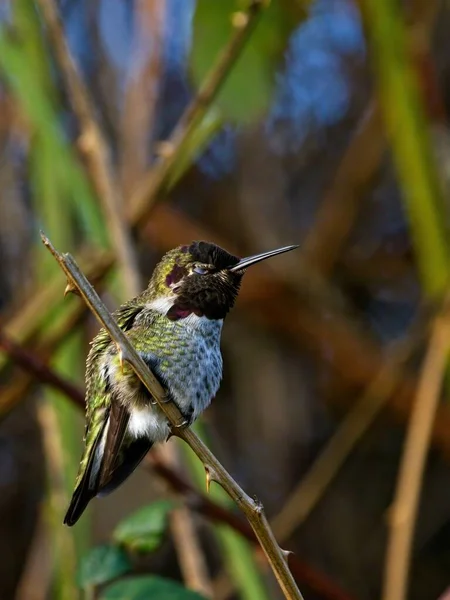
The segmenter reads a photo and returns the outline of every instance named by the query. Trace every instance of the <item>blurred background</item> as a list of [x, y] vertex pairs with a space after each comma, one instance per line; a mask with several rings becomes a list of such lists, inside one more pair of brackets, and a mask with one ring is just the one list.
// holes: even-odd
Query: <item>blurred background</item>
[[1, 600], [192, 598], [263, 600], [282, 598], [279, 587], [234, 507], [214, 484], [205, 509], [203, 466], [178, 439], [159, 450], [111, 497], [95, 500], [75, 528], [61, 525], [77, 472], [83, 433], [84, 360], [98, 326], [78, 296], [63, 297], [65, 278], [39, 239], [42, 228], [59, 250], [72, 252], [111, 310], [143, 288], [164, 251], [196, 239], [213, 241], [242, 256], [295, 242], [301, 249], [257, 267], [247, 274], [235, 309], [226, 320], [223, 336], [224, 379], [219, 393], [196, 430], [245, 490], [261, 499], [280, 545], [294, 553], [289, 562], [301, 591], [308, 600], [438, 600], [450, 586], [450, 416], [446, 359], [450, 337], [445, 298], [450, 269], [449, 215], [450, 143], [447, 115], [450, 108], [450, 6], [447, 0], [106, 0], [0, 0], [0, 596]]

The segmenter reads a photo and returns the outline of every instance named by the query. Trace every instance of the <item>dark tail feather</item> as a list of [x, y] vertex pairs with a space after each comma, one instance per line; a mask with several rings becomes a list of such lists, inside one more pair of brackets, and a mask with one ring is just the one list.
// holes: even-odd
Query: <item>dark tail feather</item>
[[64, 518], [64, 525], [73, 526], [78, 521], [88, 504], [96, 495], [96, 491], [91, 489], [87, 485], [83, 485], [83, 480], [77, 487], [73, 495], [68, 509]]
[[[86, 508], [91, 499], [97, 496], [106, 496], [120, 486], [136, 468], [143, 459], [153, 444], [146, 438], [141, 438], [132, 442], [126, 449], [123, 455], [123, 459], [115, 469], [111, 473], [109, 480], [106, 484], [99, 487], [100, 472], [99, 471], [93, 483], [91, 480], [91, 474], [94, 461], [91, 459], [81, 480], [75, 490], [70, 504], [64, 519], [64, 524], [71, 526], [76, 523]], [[96, 454], [94, 450], [92, 457]]]
[[113, 471], [108, 482], [99, 489], [98, 496], [101, 497], [106, 496], [119, 487], [131, 474], [135, 470], [152, 446], [152, 443], [146, 438], [139, 438], [130, 443], [130, 444], [123, 453], [123, 457], [120, 463]]
[[[99, 485], [100, 473], [100, 460], [96, 457], [100, 441], [103, 436], [107, 420], [106, 418], [103, 426], [98, 434], [86, 468], [74, 492], [69, 506], [64, 519], [64, 525], [72, 526], [76, 523], [86, 508], [88, 504], [97, 494]], [[93, 468], [95, 464], [96, 472], [93, 473]]]

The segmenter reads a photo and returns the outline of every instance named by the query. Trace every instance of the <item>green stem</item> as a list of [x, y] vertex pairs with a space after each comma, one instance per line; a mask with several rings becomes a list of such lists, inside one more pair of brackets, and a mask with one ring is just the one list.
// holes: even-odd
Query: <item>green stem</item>
[[441, 295], [449, 279], [450, 256], [445, 225], [447, 217], [441, 192], [441, 187], [430, 140], [430, 134], [420, 93], [416, 74], [408, 54], [408, 42], [399, 3], [395, 0], [365, 0], [362, 4], [371, 48], [372, 60], [377, 78], [378, 93], [387, 133], [393, 152], [393, 157], [402, 190], [416, 253], [419, 272], [427, 296], [433, 298]]

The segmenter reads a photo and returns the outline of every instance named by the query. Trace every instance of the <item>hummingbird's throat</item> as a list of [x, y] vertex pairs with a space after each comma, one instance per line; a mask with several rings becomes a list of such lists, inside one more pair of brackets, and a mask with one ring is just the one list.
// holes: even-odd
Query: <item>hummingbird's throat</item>
[[174, 321], [186, 318], [193, 314], [200, 317], [203, 315], [193, 308], [181, 305], [177, 301], [178, 296], [174, 295], [162, 297], [152, 301], [147, 306], [152, 309], [157, 311]]

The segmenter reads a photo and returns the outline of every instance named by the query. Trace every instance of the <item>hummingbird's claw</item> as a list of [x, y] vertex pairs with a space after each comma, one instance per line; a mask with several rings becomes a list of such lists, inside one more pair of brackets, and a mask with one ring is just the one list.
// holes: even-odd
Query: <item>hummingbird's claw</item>
[[154, 405], [158, 405], [159, 403], [164, 404], [165, 404], [171, 401], [171, 400], [170, 396], [166, 394], [165, 396], [159, 399], [159, 401], [158, 401], [152, 397], [150, 401], [151, 404]]

